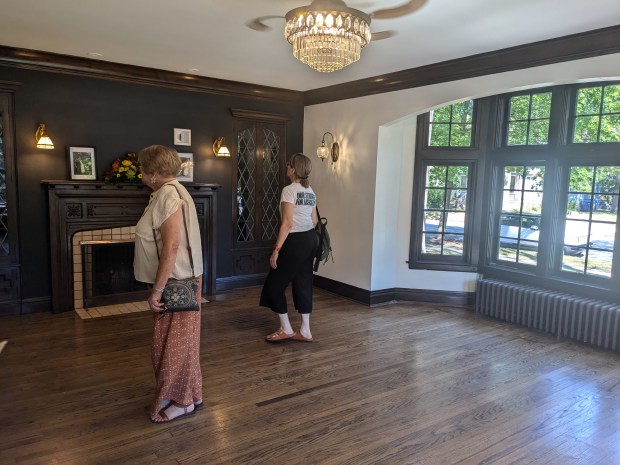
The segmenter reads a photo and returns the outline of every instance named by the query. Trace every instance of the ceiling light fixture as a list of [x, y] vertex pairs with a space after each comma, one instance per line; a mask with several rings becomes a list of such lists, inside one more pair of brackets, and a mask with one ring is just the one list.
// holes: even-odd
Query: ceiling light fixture
[[371, 39], [370, 24], [371, 20], [370, 16], [363, 12], [349, 7], [342, 0], [314, 0], [311, 4], [291, 10], [285, 15], [286, 23], [284, 34], [289, 43], [293, 45], [293, 53], [295, 57], [312, 68], [320, 72], [333, 72], [341, 69], [360, 59], [361, 50]]

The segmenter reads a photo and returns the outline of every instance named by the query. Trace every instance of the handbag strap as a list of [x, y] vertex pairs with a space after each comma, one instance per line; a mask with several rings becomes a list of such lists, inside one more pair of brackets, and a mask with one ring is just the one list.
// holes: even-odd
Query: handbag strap
[[[191, 248], [186, 216], [183, 206], [185, 202], [177, 186], [171, 183], [167, 183], [162, 186], [169, 185], [173, 186], [176, 190], [182, 203], [181, 208], [182, 211], [184, 228], [187, 239], [187, 248], [188, 250], [190, 263], [192, 270], [193, 277], [196, 277], [193, 260], [192, 252]], [[160, 256], [157, 244], [156, 234], [155, 233], [155, 227], [152, 230], [157, 253], [158, 261], [160, 258]]]
[[317, 272], [319, 267], [320, 261], [320, 246], [323, 241], [323, 229], [320, 224], [321, 220], [320, 214], [318, 208], [318, 204], [314, 204], [317, 212], [317, 223], [314, 229], [317, 231], [319, 248], [317, 248], [317, 255], [315, 256], [313, 268], [314, 272]]

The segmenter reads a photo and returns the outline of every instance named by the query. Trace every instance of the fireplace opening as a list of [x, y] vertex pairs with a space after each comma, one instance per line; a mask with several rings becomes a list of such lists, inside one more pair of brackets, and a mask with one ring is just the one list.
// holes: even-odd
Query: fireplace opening
[[98, 240], [80, 241], [82, 252], [84, 308], [117, 304], [135, 300], [147, 299], [148, 289], [146, 284], [136, 281], [133, 273], [134, 239], [120, 239], [118, 240]]

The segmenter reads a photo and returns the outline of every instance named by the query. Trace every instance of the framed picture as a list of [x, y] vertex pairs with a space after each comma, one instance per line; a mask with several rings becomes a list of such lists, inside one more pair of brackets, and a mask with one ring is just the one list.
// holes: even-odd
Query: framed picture
[[181, 167], [179, 172], [177, 176], [177, 180], [183, 182], [193, 182], [194, 172], [193, 153], [178, 153], [181, 160]]
[[176, 145], [191, 146], [191, 129], [186, 129], [174, 128], [174, 144]]
[[71, 146], [68, 148], [69, 154], [70, 178], [72, 180], [96, 180], [95, 149], [94, 147], [84, 146]]

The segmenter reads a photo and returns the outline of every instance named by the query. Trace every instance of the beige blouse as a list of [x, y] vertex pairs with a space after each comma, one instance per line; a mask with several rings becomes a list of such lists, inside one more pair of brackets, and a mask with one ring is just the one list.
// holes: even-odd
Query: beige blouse
[[[153, 235], [153, 227], [156, 231], [157, 245], [161, 254], [162, 248], [162, 241], [159, 229], [163, 222], [171, 216], [179, 207], [184, 206], [195, 271], [191, 269], [187, 244], [188, 239], [183, 224], [180, 229], [181, 237], [176, 260], [171, 277], [178, 279], [187, 278], [194, 275], [199, 277], [203, 272], [202, 249], [199, 225], [194, 201], [185, 188], [176, 181], [171, 181], [152, 193], [150, 197], [150, 201], [136, 227], [135, 251], [134, 256], [134, 276], [137, 281], [151, 284], [155, 282], [159, 261]], [[182, 200], [174, 186], [178, 188], [181, 194]]]

